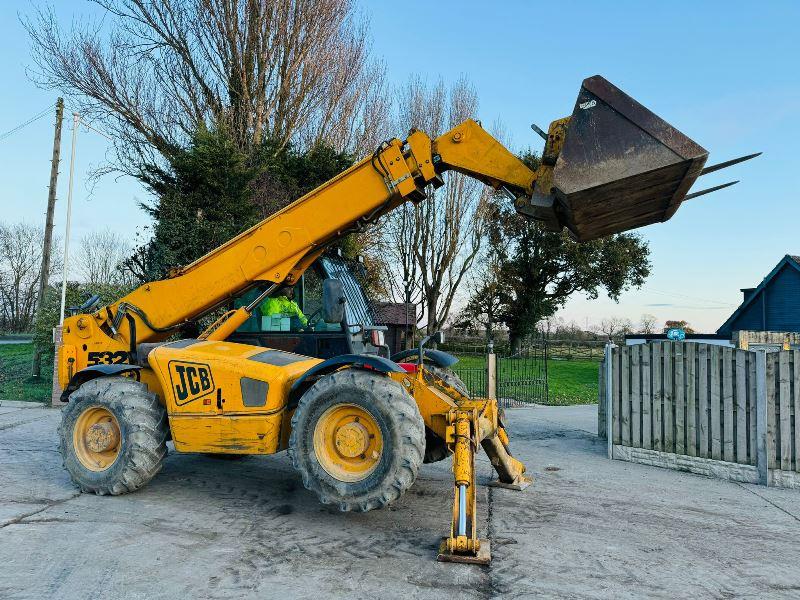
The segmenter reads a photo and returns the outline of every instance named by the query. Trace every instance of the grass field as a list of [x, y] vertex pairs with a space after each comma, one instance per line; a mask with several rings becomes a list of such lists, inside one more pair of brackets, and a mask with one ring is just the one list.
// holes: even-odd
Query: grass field
[[548, 360], [549, 395], [550, 404], [561, 405], [596, 403], [598, 396], [598, 374], [599, 362], [595, 360]]
[[33, 354], [33, 344], [28, 343], [0, 345], [0, 400], [16, 400], [40, 402], [47, 402], [51, 398], [53, 362], [51, 357], [46, 358], [42, 364], [42, 377], [37, 379], [30, 377], [30, 372]]
[[486, 363], [486, 359], [484, 355], [458, 355], [459, 362], [456, 366], [456, 369], [480, 369], [485, 368]]
[[[547, 364], [548, 370], [548, 382], [549, 386], [548, 403], [552, 405], [567, 405], [593, 403], [597, 403], [598, 387], [598, 370], [599, 362], [595, 360], [569, 360], [549, 359]], [[459, 357], [459, 362], [456, 366], [456, 371], [468, 369], [485, 369], [485, 356], [466, 355]], [[468, 375], [462, 375], [462, 379], [468, 380]]]

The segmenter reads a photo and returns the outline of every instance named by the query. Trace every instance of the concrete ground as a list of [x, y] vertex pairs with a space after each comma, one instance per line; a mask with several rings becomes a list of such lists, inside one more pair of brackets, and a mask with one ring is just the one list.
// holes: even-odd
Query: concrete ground
[[[57, 410], [0, 404], [0, 598], [115, 598], [397, 598], [800, 598], [800, 492], [732, 483], [605, 459], [605, 444], [596, 438], [596, 406], [508, 410], [514, 449], [536, 476], [535, 485], [522, 493], [481, 486], [479, 496], [483, 532], [491, 538], [494, 561], [487, 567], [437, 563], [434, 559], [439, 538], [447, 530], [450, 511], [449, 462], [424, 466], [414, 487], [390, 509], [363, 514], [342, 514], [323, 506], [304, 488], [284, 454], [229, 462], [203, 456], [170, 454], [162, 472], [141, 492], [112, 498], [77, 494], [62, 467], [56, 444]], [[489, 481], [491, 469], [483, 454], [478, 465], [482, 482]]]

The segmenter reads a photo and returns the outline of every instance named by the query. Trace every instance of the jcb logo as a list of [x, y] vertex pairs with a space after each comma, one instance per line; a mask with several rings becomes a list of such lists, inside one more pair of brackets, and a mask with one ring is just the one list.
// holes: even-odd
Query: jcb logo
[[215, 387], [212, 374], [209, 366], [205, 364], [179, 361], [170, 361], [169, 366], [170, 378], [177, 404], [182, 405], [200, 398], [214, 391]]

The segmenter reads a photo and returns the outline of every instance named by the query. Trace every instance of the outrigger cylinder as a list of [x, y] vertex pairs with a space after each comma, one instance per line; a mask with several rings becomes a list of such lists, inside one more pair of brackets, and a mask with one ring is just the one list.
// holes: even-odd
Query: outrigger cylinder
[[458, 532], [457, 531], [458, 536], [466, 536], [467, 519], [466, 508], [467, 504], [466, 499], [466, 485], [463, 484], [459, 486], [459, 509]]

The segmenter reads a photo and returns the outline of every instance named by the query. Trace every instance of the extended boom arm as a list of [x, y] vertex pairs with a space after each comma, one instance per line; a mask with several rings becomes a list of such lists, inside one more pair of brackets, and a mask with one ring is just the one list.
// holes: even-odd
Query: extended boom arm
[[[90, 315], [73, 316], [64, 322], [62, 355], [59, 359], [59, 378], [63, 387], [74, 372], [87, 366], [87, 352], [104, 353], [108, 363], [135, 351], [137, 343], [163, 340], [177, 327], [200, 317], [259, 282], [294, 283], [331, 242], [360, 229], [407, 200], [423, 201], [427, 185], [440, 186], [444, 171], [453, 170], [475, 178], [495, 188], [507, 188], [519, 213], [541, 221], [551, 231], [566, 227], [577, 241], [586, 241], [669, 219], [684, 200], [700, 194], [686, 194], [699, 176], [757, 155], [753, 155], [704, 169], [707, 151], [600, 76], [585, 79], [571, 115], [550, 124], [540, 167], [534, 172], [471, 119], [433, 140], [423, 132], [413, 129], [405, 141], [396, 139], [383, 143], [371, 156], [166, 279], [145, 284], [117, 302]], [[208, 339], [224, 339], [246, 320], [255, 304], [228, 314], [203, 335]]]
[[[72, 335], [95, 343], [104, 338], [103, 349], [110, 347], [133, 351], [137, 343], [158, 341], [168, 336], [174, 329], [207, 313], [258, 282], [294, 283], [329, 244], [350, 232], [358, 230], [407, 200], [420, 201], [426, 197], [425, 187], [442, 185], [441, 173], [454, 170], [476, 178], [496, 188], [506, 187], [515, 194], [530, 195], [537, 175], [472, 119], [433, 140], [422, 131], [413, 129], [405, 141], [394, 139], [383, 144], [372, 155], [231, 240], [165, 279], [145, 284], [113, 304], [94, 313], [67, 319], [64, 328], [65, 346]], [[250, 312], [245, 307], [230, 315], [207, 335], [208, 339], [224, 339], [246, 319]], [[76, 355], [71, 372], [84, 367], [85, 362]], [[60, 381], [65, 385], [71, 373], [64, 372]]]

